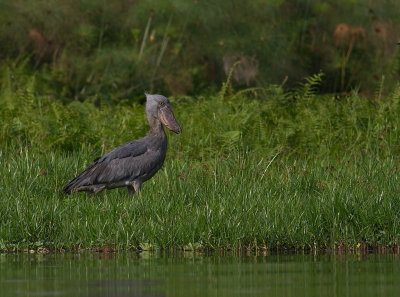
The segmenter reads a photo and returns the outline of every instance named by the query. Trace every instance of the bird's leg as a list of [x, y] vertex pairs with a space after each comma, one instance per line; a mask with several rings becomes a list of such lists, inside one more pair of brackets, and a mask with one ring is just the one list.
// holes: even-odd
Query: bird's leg
[[105, 186], [103, 185], [99, 186], [94, 187], [93, 192], [94, 196], [95, 195], [99, 193], [105, 189]]
[[104, 185], [91, 185], [89, 186], [81, 186], [77, 188], [73, 189], [73, 192], [87, 191], [94, 195], [99, 193], [106, 188], [105, 187]]
[[137, 194], [138, 198], [140, 196], [141, 186], [142, 183], [136, 180], [132, 182], [132, 187], [133, 185], [134, 190]]
[[128, 185], [130, 186], [127, 186], [128, 192], [130, 196], [134, 197], [135, 193], [135, 190], [133, 186], [132, 185]]

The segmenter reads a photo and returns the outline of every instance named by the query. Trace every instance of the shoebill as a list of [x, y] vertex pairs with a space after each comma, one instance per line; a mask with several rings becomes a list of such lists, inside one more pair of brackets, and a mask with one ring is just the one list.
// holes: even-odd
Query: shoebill
[[143, 138], [128, 142], [116, 148], [110, 152], [97, 159], [85, 170], [80, 174], [68, 182], [62, 190], [69, 195], [73, 192], [86, 191], [96, 194], [106, 189], [112, 189], [122, 187], [126, 187], [131, 195], [137, 194], [138, 196], [141, 189], [142, 183], [152, 178], [162, 166], [166, 156], [167, 146], [167, 138], [163, 126], [177, 134], [181, 134], [181, 129], [174, 116], [171, 105], [168, 99], [161, 95], [153, 95], [145, 93], [146, 97], [146, 114], [150, 128], [150, 132]]

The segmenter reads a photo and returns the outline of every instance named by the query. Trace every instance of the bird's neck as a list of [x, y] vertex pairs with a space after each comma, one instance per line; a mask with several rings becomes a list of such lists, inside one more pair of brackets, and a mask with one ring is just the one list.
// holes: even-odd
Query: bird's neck
[[150, 127], [150, 134], [154, 135], [165, 134], [165, 133], [160, 120], [156, 118], [150, 117], [149, 116], [148, 120]]

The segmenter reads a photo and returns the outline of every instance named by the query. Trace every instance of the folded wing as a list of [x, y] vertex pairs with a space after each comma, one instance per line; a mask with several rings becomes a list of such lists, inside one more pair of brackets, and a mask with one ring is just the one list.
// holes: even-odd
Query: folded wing
[[112, 151], [97, 159], [84, 171], [69, 182], [67, 184], [63, 189], [65, 193], [70, 194], [75, 189], [79, 187], [100, 184], [105, 184], [116, 183], [139, 175], [143, 169], [143, 167], [150, 166], [146, 164], [146, 157], [143, 159], [144, 155], [148, 154], [148, 147], [144, 138], [126, 143], [116, 148]]

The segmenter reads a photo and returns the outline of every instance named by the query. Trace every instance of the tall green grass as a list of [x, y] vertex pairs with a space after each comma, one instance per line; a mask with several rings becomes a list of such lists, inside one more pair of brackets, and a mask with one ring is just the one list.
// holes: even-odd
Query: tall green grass
[[399, 182], [398, 178], [399, 164], [397, 159], [373, 157], [356, 160], [345, 154], [342, 160], [333, 161], [320, 156], [312, 156], [302, 159], [287, 159], [279, 155], [260, 158], [249, 152], [234, 152], [224, 158], [217, 156], [208, 162], [197, 163], [185, 158], [168, 159], [164, 168], [151, 180], [145, 183], [141, 197], [132, 199], [124, 189], [105, 192], [97, 196], [90, 196], [82, 193], [69, 196], [63, 195], [62, 186], [66, 181], [89, 164], [92, 156], [88, 151], [78, 151], [68, 154], [55, 152], [46, 154], [34, 153], [25, 148], [2, 152], [1, 161], [0, 250], [38, 249], [44, 247], [55, 249], [168, 249], [172, 248], [187, 249], [223, 248], [230, 249], [310, 249], [333, 248], [340, 246], [355, 249], [368, 246], [380, 246], [395, 247], [399, 245], [400, 235], [400, 219]]
[[400, 212], [398, 171], [399, 167], [399, 109], [400, 87], [396, 88], [390, 95], [367, 99], [354, 92], [345, 97], [314, 95], [322, 75], [311, 76], [297, 89], [289, 93], [283, 91], [279, 86], [235, 92], [228, 85], [220, 93], [206, 97], [171, 97], [172, 106], [184, 133], [179, 136], [169, 134], [169, 149], [165, 165], [153, 179], [145, 183], [141, 198], [131, 199], [124, 188], [92, 196], [82, 193], [66, 196], [60, 191], [67, 181], [88, 166], [93, 159], [126, 141], [144, 136], [148, 129], [142, 105], [126, 102], [113, 106], [87, 100], [83, 102], [75, 101], [66, 105], [43, 92], [35, 76], [10, 75], [19, 69], [10, 69], [0, 95], [0, 229], [0, 250], [48, 248], [67, 249], [110, 247], [121, 249], [136, 248], [183, 248], [187, 249], [204, 248], [297, 248], [356, 247], [379, 246], [397, 247], [399, 243]]

